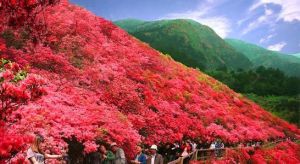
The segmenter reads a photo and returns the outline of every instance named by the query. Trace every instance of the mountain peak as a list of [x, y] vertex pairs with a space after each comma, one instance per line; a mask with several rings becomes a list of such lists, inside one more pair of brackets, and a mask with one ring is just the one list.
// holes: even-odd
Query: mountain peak
[[113, 22], [134, 36], [143, 41], [150, 44], [154, 48], [164, 53], [170, 54], [175, 60], [181, 62], [186, 65], [203, 70], [207, 69], [208, 70], [218, 68], [228, 67], [230, 69], [248, 68], [251, 67], [250, 61], [242, 54], [236, 51], [221, 38], [210, 28], [195, 21], [187, 19], [176, 19], [172, 20], [147, 21], [137, 23], [129, 21], [119, 21]]
[[257, 45], [234, 39], [225, 39], [227, 43], [234, 47], [238, 52], [242, 53], [252, 62], [255, 67], [262, 66], [269, 68], [275, 68], [279, 69], [289, 76], [295, 76], [300, 77], [300, 59], [295, 56], [291, 55], [283, 54], [279, 52], [268, 50], [262, 47], [257, 46]]

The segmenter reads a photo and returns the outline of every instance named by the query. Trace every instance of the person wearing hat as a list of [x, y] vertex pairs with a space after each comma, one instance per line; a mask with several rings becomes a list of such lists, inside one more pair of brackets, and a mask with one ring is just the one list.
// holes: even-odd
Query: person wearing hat
[[150, 148], [150, 155], [147, 160], [147, 164], [163, 164], [163, 159], [162, 155], [158, 154], [157, 151], [158, 150], [156, 145], [152, 145]]
[[114, 142], [112, 143], [111, 144], [111, 148], [114, 153], [115, 153], [115, 157], [114, 164], [126, 164], [126, 159], [124, 151], [122, 148], [118, 147], [116, 143]]

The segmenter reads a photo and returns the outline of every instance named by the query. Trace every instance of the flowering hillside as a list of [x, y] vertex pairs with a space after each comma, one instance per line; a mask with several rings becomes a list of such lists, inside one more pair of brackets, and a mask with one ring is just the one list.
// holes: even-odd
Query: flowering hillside
[[191, 164], [201, 164], [205, 163], [212, 164], [218, 163], [219, 164], [226, 164], [245, 163], [264, 164], [275, 163], [298, 164], [300, 161], [300, 147], [298, 142], [298, 144], [290, 141], [286, 141], [266, 147], [247, 147], [231, 149], [226, 149], [224, 153], [227, 154], [222, 158], [212, 158], [205, 161], [192, 161]]
[[227, 153], [227, 157], [221, 160], [215, 162], [222, 163], [232, 163], [236, 162], [243, 163], [289, 163], [291, 164], [300, 162], [300, 146], [295, 143], [288, 141], [287, 142], [283, 142], [271, 147], [265, 148], [260, 148], [256, 149], [250, 148], [245, 148], [234, 150], [228, 150]]
[[[17, 98], [13, 98], [9, 95], [10, 100], [18, 105], [8, 113], [4, 113], [1, 117], [0, 140], [0, 160], [7, 160], [13, 157], [12, 161], [22, 158], [23, 143], [29, 143], [32, 132], [38, 132], [45, 136], [48, 148], [54, 152], [59, 152], [67, 146], [66, 140], [75, 138], [85, 146], [85, 152], [90, 152], [96, 149], [95, 139], [99, 139], [108, 142], [117, 142], [128, 152], [127, 156], [132, 156], [136, 145], [141, 142], [148, 144], [172, 142], [180, 140], [184, 137], [211, 141], [217, 136], [221, 137], [225, 142], [234, 143], [250, 140], [265, 140], [288, 136], [299, 137], [300, 132], [296, 127], [272, 115], [242, 96], [234, 92], [226, 86], [197, 70], [186, 67], [152, 49], [147, 45], [130, 36], [110, 22], [96, 16], [84, 9], [64, 1], [58, 3], [48, 0], [42, 5], [35, 1], [22, 1], [6, 0], [0, 3], [0, 54], [2, 59], [0, 73], [1, 93], [5, 92], [5, 85], [9, 84], [20, 91], [15, 93]], [[27, 72], [26, 77], [22, 77], [20, 82], [13, 82], [20, 70]], [[0, 94], [3, 112], [4, 98], [7, 95]], [[25, 97], [24, 102], [20, 102], [19, 98], [23, 92]], [[11, 65], [17, 65], [19, 70], [13, 71]], [[35, 87], [21, 87], [31, 84]], [[19, 140], [13, 140], [9, 138], [19, 138]], [[8, 63], [2, 61], [12, 61]]]

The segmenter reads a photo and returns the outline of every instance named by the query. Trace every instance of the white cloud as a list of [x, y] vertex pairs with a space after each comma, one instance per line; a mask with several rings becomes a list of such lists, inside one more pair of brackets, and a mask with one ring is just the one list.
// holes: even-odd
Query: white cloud
[[263, 4], [261, 1], [259, 1], [255, 3], [249, 8], [249, 12], [251, 12], [258, 8], [259, 7]]
[[[250, 32], [251, 31], [256, 29], [264, 25], [268, 25], [270, 30], [268, 31], [273, 31], [275, 30], [275, 26], [278, 20], [282, 20], [288, 22], [292, 22], [290, 21], [296, 20], [300, 21], [300, 7], [297, 7], [300, 5], [299, 0], [258, 0], [249, 8], [248, 12], [251, 13], [260, 7], [264, 7], [264, 14], [260, 16], [256, 19], [248, 24], [246, 28], [242, 30], [242, 35], [244, 35]], [[274, 13], [274, 11], [273, 10], [269, 8], [268, 4], [276, 4], [281, 6], [281, 9], [279, 13]]]
[[225, 38], [231, 31], [231, 25], [230, 20], [223, 16], [207, 16], [214, 7], [212, 2], [215, 2], [211, 0], [208, 0], [207, 3], [204, 4], [199, 7], [198, 8], [197, 10], [193, 10], [185, 12], [177, 13], [171, 13], [160, 19], [191, 19], [196, 21], [200, 23], [208, 26], [214, 30], [220, 37]]
[[285, 42], [281, 42], [273, 45], [271, 45], [267, 47], [269, 50], [276, 51], [281, 51], [287, 44]]
[[[244, 30], [243, 28], [242, 35], [244, 35], [253, 30], [263, 25], [268, 25], [273, 26], [274, 22], [273, 19], [274, 21], [275, 15], [272, 13], [274, 13], [272, 9], [269, 9], [265, 4], [264, 7], [264, 14], [260, 16], [256, 19], [250, 23], [248, 25]], [[254, 5], [254, 7], [250, 7], [249, 11], [253, 10], [255, 9], [253, 8], [258, 6]]]
[[259, 43], [261, 43], [265, 42], [265, 38], [261, 38], [259, 41]]
[[275, 4], [280, 5], [282, 9], [278, 15], [278, 16], [277, 20], [281, 19], [287, 22], [292, 22], [290, 21], [296, 20], [300, 21], [300, 4], [299, 0], [259, 0], [249, 8], [249, 11], [253, 11], [259, 7], [263, 5], [272, 3]]
[[268, 16], [273, 14], [273, 10], [266, 8], [265, 9], [265, 15]]
[[267, 36], [260, 39], [259, 42], [260, 43], [268, 42], [269, 40], [275, 36], [277, 35], [275, 34], [271, 34]]
[[253, 30], [259, 27], [264, 24], [268, 24], [267, 23], [269, 20], [267, 15], [263, 15], [259, 17], [259, 18], [252, 22], [248, 24], [248, 25], [244, 30], [243, 28], [242, 35], [244, 35]]
[[244, 18], [240, 20], [237, 22], [238, 27], [239, 26], [240, 26], [245, 22], [250, 19], [248, 18]]

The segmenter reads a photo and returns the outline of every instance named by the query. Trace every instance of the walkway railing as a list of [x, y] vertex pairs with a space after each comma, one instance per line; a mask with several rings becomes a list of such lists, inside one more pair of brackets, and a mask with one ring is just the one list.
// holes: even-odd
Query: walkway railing
[[191, 161], [192, 160], [205, 160], [217, 157], [222, 157], [226, 153], [225, 148], [220, 148], [222, 149], [198, 149], [193, 152], [192, 152], [186, 156], [180, 157], [173, 161], [167, 163], [170, 164], [182, 164], [186, 163], [185, 160]]
[[[235, 149], [234, 146], [233, 148], [229, 148], [213, 149], [198, 149], [193, 152], [192, 152], [186, 156], [180, 157], [173, 161], [167, 163], [170, 164], [182, 164], [186, 163], [185, 160], [189, 160], [186, 162], [189, 163], [188, 161], [196, 160], [201, 161], [207, 160], [215, 158], [221, 158], [225, 156], [226, 158], [226, 149]], [[285, 140], [278, 140], [276, 141], [267, 143], [260, 146], [261, 147], [268, 147], [272, 145], [276, 144], [280, 142], [287, 141]], [[297, 140], [298, 142], [300, 141], [298, 140]]]
[[187, 156], [180, 157], [177, 159], [168, 163], [169, 164], [183, 164], [185, 160], [197, 160], [197, 156], [198, 150], [197, 150], [193, 152], [188, 154]]

